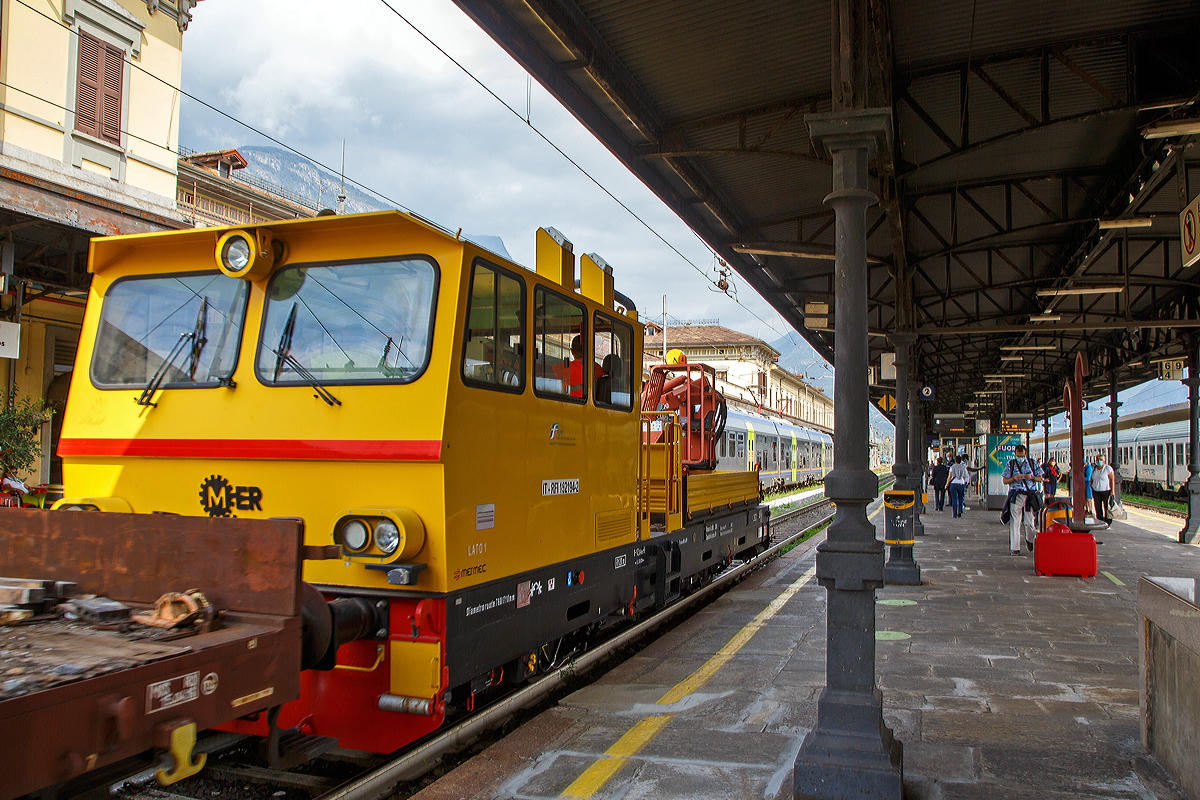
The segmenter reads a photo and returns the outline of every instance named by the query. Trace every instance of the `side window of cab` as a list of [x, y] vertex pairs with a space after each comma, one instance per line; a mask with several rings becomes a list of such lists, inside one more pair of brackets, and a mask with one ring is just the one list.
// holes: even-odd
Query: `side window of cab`
[[463, 383], [482, 388], [520, 394], [525, 387], [525, 353], [524, 344], [526, 287], [520, 277], [478, 258], [472, 266], [468, 296], [462, 367]]

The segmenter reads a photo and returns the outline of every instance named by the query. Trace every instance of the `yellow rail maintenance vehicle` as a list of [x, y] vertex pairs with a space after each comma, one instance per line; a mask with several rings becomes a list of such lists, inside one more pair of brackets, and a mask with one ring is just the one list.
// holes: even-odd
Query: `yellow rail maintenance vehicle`
[[[733, 474], [683, 462], [687, 413], [641, 413], [642, 333], [633, 305], [614, 291], [611, 269], [596, 255], [575, 259], [572, 245], [553, 229], [539, 229], [534, 272], [415, 217], [398, 211], [92, 240], [89, 265], [93, 278], [60, 444], [67, 495], [55, 509], [304, 520], [306, 544], [325, 547], [330, 558], [306, 562], [306, 636], [301, 698], [262, 718], [238, 720], [230, 729], [260, 734], [293, 727], [355, 749], [390, 753], [442, 725], [448, 702], [469, 708], [489, 686], [522, 681], [564, 660], [595, 630], [619, 618], [668, 601], [739, 554], [762, 547], [768, 532], [755, 472]], [[246, 563], [246, 581], [254, 582], [255, 564]]]

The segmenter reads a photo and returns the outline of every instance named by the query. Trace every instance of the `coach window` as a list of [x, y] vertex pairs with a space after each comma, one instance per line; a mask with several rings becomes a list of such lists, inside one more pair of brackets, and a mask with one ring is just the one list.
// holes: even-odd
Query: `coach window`
[[627, 410], [633, 408], [632, 395], [632, 338], [633, 332], [631, 327], [597, 312], [594, 317], [594, 347], [593, 360], [594, 382], [594, 402], [596, 406]]
[[583, 403], [586, 399], [588, 352], [584, 308], [562, 296], [537, 286], [534, 293], [534, 391], [540, 396]]
[[518, 277], [477, 259], [472, 268], [462, 366], [463, 380], [470, 385], [520, 394], [524, 387], [525, 361], [523, 338], [525, 311], [525, 286]]

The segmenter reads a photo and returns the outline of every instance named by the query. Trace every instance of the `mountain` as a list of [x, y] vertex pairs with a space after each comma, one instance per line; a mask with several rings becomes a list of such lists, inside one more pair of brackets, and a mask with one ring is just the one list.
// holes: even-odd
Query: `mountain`
[[[779, 363], [787, 370], [803, 378], [810, 384], [820, 388], [832, 398], [834, 391], [834, 367], [823, 359], [810, 344], [797, 333], [789, 335], [768, 344], [780, 353]], [[871, 404], [870, 424], [881, 431], [889, 433], [894, 431], [894, 422]]]
[[[321, 208], [337, 209], [337, 197], [341, 183], [340, 177], [289, 151], [277, 147], [255, 146], [243, 146], [236, 149], [248, 160], [247, 168], [238, 171], [237, 175], [257, 178], [280, 187], [307, 199], [309, 204]], [[358, 213], [388, 209], [392, 206], [352, 185], [346, 185], [346, 213]]]

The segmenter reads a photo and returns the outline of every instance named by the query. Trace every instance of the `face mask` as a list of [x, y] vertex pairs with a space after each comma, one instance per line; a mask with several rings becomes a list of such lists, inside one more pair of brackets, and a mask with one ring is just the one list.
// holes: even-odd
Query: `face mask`
[[1102, 459], [1097, 461], [1097, 466], [1103, 466], [1104, 464], [1104, 459], [1103, 461]]

